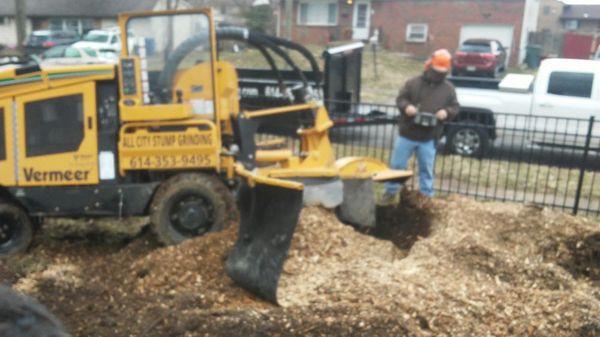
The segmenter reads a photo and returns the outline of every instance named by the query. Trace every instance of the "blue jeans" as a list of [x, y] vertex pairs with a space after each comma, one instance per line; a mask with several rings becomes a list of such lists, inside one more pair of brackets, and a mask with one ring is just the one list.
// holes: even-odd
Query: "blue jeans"
[[[406, 170], [410, 157], [416, 152], [418, 162], [419, 176], [419, 185], [421, 194], [431, 197], [434, 195], [433, 185], [434, 181], [434, 165], [436, 153], [436, 149], [434, 140], [426, 141], [422, 142], [418, 141], [414, 141], [398, 135], [395, 141], [392, 155], [390, 165], [392, 169]], [[395, 195], [402, 184], [389, 182], [385, 186], [385, 193], [391, 195]]]

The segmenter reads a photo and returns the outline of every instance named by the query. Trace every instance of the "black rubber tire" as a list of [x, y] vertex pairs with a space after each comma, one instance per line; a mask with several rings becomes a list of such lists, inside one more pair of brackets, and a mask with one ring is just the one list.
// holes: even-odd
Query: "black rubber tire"
[[18, 254], [26, 251], [32, 242], [34, 230], [32, 221], [24, 209], [13, 204], [0, 201], [0, 226], [3, 226], [0, 229], [0, 256]]
[[[187, 239], [210, 232], [222, 230], [229, 226], [237, 213], [235, 202], [232, 194], [218, 177], [200, 173], [183, 173], [170, 178], [159, 187], [153, 198], [150, 208], [150, 220], [153, 231], [160, 242], [166, 245], [177, 245]], [[191, 229], [186, 232], [187, 228], [183, 228], [173, 220], [172, 211], [177, 209], [177, 201], [180, 206], [184, 199], [191, 196], [202, 199], [203, 213], [209, 220], [197, 229]]]
[[[475, 122], [465, 121], [460, 121], [455, 124], [448, 127], [446, 142], [446, 150], [451, 153], [457, 154], [462, 156], [480, 158], [484, 156], [488, 152], [490, 144], [490, 137], [484, 125]], [[479, 145], [470, 147], [465, 144], [465, 146], [460, 146], [464, 137], [473, 137], [477, 139], [473, 141]]]
[[497, 67], [495, 68], [487, 74], [487, 76], [494, 79], [499, 77], [500, 75], [500, 71], [499, 67]]

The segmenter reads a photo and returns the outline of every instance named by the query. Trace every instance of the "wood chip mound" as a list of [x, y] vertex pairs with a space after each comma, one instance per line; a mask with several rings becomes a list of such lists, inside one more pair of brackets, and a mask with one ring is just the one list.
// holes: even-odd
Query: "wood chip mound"
[[[47, 226], [42, 234], [54, 239], [38, 242], [29, 255], [8, 260], [0, 266], [0, 277], [18, 289], [37, 297], [62, 319], [75, 336], [228, 336], [234, 335], [255, 336], [480, 336], [600, 336], [600, 223], [531, 206], [495, 203], [481, 203], [464, 197], [450, 196], [422, 204], [385, 210], [385, 229], [365, 234], [339, 222], [333, 213], [317, 207], [303, 210], [279, 286], [280, 308], [264, 302], [239, 288], [225, 276], [223, 269], [224, 260], [235, 239], [236, 228], [198, 238], [175, 247], [159, 247], [149, 235], [110, 244], [93, 241], [84, 235], [75, 240], [73, 233], [52, 237], [53, 225]], [[96, 234], [103, 231], [92, 225]]]

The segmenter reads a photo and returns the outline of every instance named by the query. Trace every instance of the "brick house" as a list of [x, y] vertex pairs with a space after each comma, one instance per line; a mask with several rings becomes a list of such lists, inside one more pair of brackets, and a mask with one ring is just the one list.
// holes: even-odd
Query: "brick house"
[[[364, 40], [372, 36], [375, 30], [379, 30], [379, 42], [386, 48], [426, 58], [433, 50], [440, 48], [456, 49], [461, 42], [468, 38], [495, 38], [501, 41], [509, 51], [512, 64], [523, 59], [528, 32], [536, 30], [539, 7], [539, 0], [293, 0], [292, 39], [305, 43], [322, 44], [338, 40]], [[288, 0], [280, 0], [279, 4], [282, 28], [281, 32], [286, 32], [285, 6]]]
[[547, 32], [547, 34], [555, 34], [562, 33], [563, 28], [561, 22], [560, 18], [563, 12], [563, 9], [565, 5], [562, 1], [558, 0], [540, 0], [540, 12], [538, 20], [538, 31], [543, 32]]
[[563, 25], [564, 29], [580, 33], [593, 35], [594, 34], [600, 35], [600, 5], [565, 5], [560, 19]]
[[564, 36], [563, 49], [563, 57], [586, 59], [595, 54], [600, 47], [600, 5], [565, 5], [563, 12], [560, 18], [562, 25], [566, 32]]
[[557, 0], [541, 0], [537, 31], [529, 36], [529, 43], [543, 46], [543, 54], [550, 57], [557, 56], [569, 58], [573, 58], [586, 59], [593, 55], [600, 44], [600, 5], [589, 5], [565, 4]]

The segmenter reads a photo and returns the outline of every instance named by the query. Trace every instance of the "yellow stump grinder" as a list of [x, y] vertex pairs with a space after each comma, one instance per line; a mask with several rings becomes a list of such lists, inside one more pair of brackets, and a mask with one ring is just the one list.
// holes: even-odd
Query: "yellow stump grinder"
[[[163, 244], [176, 244], [186, 239], [224, 228], [237, 207], [241, 216], [238, 239], [226, 262], [226, 271], [233, 280], [256, 295], [276, 303], [277, 284], [303, 204], [317, 204], [336, 209], [343, 220], [357, 224], [373, 224], [375, 205], [371, 185], [376, 181], [402, 181], [411, 177], [411, 172], [393, 171], [377, 160], [357, 157], [336, 159], [327, 133], [333, 124], [306, 77], [288, 54], [291, 49], [304, 55], [315, 70], [318, 64], [306, 49], [292, 42], [235, 28], [215, 28], [210, 9], [120, 14], [119, 21], [122, 37], [122, 51], [117, 65], [87, 65], [39, 69], [37, 64], [25, 64], [0, 71], [0, 256], [25, 251], [31, 242], [36, 220], [45, 217], [117, 217], [149, 215], [153, 230]], [[217, 58], [217, 40], [242, 41], [258, 49], [275, 73], [282, 62], [298, 74], [293, 85], [279, 77], [279, 100], [287, 104], [254, 110], [240, 109], [238, 76], [233, 65]], [[291, 149], [266, 147], [255, 140], [260, 128], [283, 121], [297, 129], [295, 145]]]

